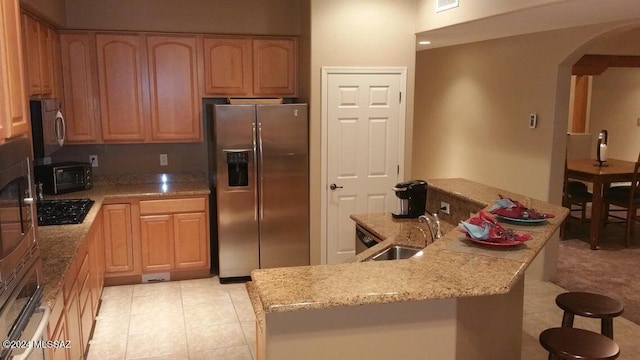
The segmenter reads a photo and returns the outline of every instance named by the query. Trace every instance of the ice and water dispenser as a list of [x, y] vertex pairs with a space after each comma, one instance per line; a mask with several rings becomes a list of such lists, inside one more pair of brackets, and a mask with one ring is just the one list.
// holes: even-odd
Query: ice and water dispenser
[[248, 166], [249, 160], [249, 151], [236, 151], [232, 152], [226, 152], [226, 158], [228, 173], [228, 187], [237, 187], [248, 186], [249, 182]]

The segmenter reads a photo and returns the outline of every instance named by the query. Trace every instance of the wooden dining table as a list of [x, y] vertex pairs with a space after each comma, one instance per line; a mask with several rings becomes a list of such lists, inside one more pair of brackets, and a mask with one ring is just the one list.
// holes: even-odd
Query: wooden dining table
[[567, 178], [593, 183], [593, 188], [592, 209], [589, 238], [591, 249], [597, 249], [603, 216], [606, 216], [603, 201], [603, 196], [609, 188], [611, 183], [620, 182], [631, 182], [634, 170], [635, 162], [615, 159], [609, 159], [600, 166], [596, 160], [592, 159], [574, 159], [572, 160], [567, 160]]

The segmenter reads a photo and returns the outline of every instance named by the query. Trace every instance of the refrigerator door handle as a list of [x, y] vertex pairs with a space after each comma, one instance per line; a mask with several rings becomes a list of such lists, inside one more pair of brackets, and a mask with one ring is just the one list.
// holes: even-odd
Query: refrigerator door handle
[[[254, 174], [256, 174], [256, 179], [258, 172], [258, 163], [256, 158], [257, 152], [257, 143], [258, 136], [255, 123], [252, 123], [252, 142], [254, 161], [253, 160], [254, 170]], [[254, 185], [254, 203], [258, 205], [258, 191], [257, 186]], [[255, 211], [254, 212], [254, 220], [257, 221], [258, 217], [259, 206], [254, 206]]]
[[[262, 167], [259, 170], [259, 196], [260, 220], [264, 220], [264, 210], [263, 193], [264, 195], [263, 186], [263, 178]], [[257, 135], [260, 161], [260, 166], [264, 166], [263, 148], [262, 137], [262, 127], [260, 122], [258, 122], [258, 137]]]

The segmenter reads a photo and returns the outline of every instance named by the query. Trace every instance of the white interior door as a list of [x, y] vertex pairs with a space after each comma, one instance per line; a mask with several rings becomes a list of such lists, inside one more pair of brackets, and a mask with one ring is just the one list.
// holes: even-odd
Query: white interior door
[[397, 201], [392, 189], [401, 177], [400, 172], [403, 155], [400, 144], [404, 145], [404, 111], [401, 96], [401, 87], [405, 84], [400, 73], [329, 73], [326, 79], [326, 128], [326, 187], [325, 191], [326, 209], [325, 235], [326, 243], [326, 263], [338, 263], [355, 256], [355, 226], [349, 215], [356, 213], [375, 213], [390, 212], [396, 208]]

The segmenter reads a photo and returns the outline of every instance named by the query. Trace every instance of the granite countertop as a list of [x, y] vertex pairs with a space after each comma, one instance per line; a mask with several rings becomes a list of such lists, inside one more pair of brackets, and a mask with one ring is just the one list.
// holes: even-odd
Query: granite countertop
[[352, 219], [385, 240], [357, 256], [349, 262], [338, 264], [253, 270], [251, 274], [252, 282], [248, 285], [256, 313], [283, 312], [369, 304], [503, 294], [508, 293], [513, 285], [520, 279], [531, 262], [559, 227], [569, 212], [566, 208], [463, 179], [428, 180], [429, 186], [485, 207], [493, 203], [499, 194], [517, 199], [540, 211], [552, 213], [557, 216], [538, 226], [508, 225], [519, 231], [530, 233], [533, 239], [521, 245], [510, 247], [483, 246], [466, 240], [464, 235], [455, 229], [455, 224], [443, 223], [445, 236], [423, 249], [423, 255], [404, 260], [359, 262], [377, 251], [393, 244], [425, 246], [424, 237], [412, 229], [416, 224], [416, 220], [393, 220], [389, 214], [353, 214]]
[[45, 196], [45, 200], [54, 199], [70, 199], [89, 198], [95, 201], [82, 224], [71, 225], [39, 226], [37, 230], [37, 236], [41, 252], [44, 280], [44, 301], [52, 306], [58, 293], [62, 287], [63, 279], [79, 247], [86, 237], [103, 203], [115, 199], [138, 198], [151, 197], [149, 198], [200, 195], [208, 195], [210, 192], [208, 184], [203, 179], [202, 181], [167, 183], [129, 184], [118, 184], [107, 182], [94, 186], [91, 190], [75, 192], [56, 196]]

